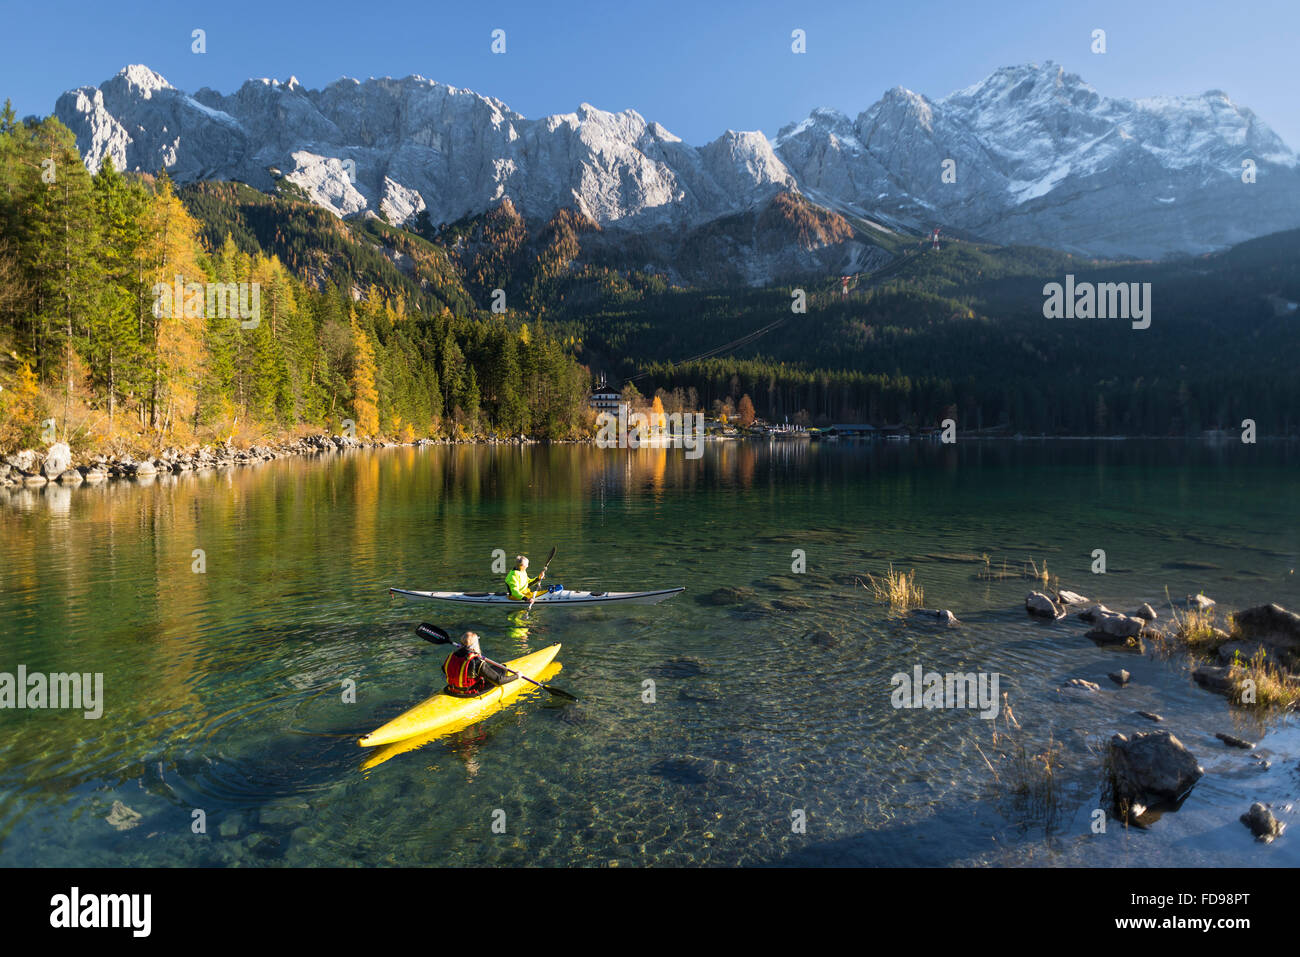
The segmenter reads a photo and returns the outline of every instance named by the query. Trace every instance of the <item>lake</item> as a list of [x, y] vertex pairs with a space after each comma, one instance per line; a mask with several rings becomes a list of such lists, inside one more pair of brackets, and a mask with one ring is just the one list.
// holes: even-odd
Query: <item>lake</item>
[[[591, 446], [407, 447], [275, 461], [255, 468], [83, 487], [0, 492], [0, 671], [103, 673], [105, 704], [98, 720], [70, 710], [0, 710], [0, 865], [857, 865], [1300, 866], [1296, 841], [1256, 844], [1237, 817], [1261, 799], [1295, 828], [1300, 729], [1294, 717], [1259, 718], [1194, 685], [1186, 658], [1096, 646], [1075, 618], [1046, 623], [1026, 615], [1027, 564], [1122, 612], [1149, 600], [1167, 625], [1171, 602], [1202, 590], [1226, 610], [1269, 602], [1300, 608], [1300, 449], [1294, 444], [1028, 441], [872, 444], [710, 442], [699, 460], [675, 450], [602, 450]], [[421, 620], [482, 635], [484, 653], [501, 661], [561, 641], [557, 685], [579, 696], [576, 704], [534, 693], [481, 723], [368, 768], [356, 739], [440, 688], [443, 651], [414, 635]], [[1095, 809], [1104, 807], [1106, 745], [1112, 733], [1170, 729], [1207, 771], [1182, 806], [1143, 831], [1110, 819], [1094, 834]], [[493, 557], [526, 551], [536, 571], [556, 545], [549, 583], [618, 591], [685, 585], [685, 593], [653, 608], [507, 610], [391, 601], [386, 588], [499, 590]], [[994, 674], [1011, 713], [987, 720], [974, 708], [894, 708], [892, 676], [924, 671]], [[861, 584], [892, 567], [915, 570], [927, 607], [951, 609], [961, 623], [947, 628], [889, 608]], [[1259, 742], [1252, 752], [1224, 746], [1215, 731]], [[1098, 693], [1061, 689], [1074, 676], [1099, 683]], [[1122, 689], [1105, 676], [1123, 667], [1134, 676]], [[1096, 549], [1105, 551], [1106, 573], [1093, 573]], [[1157, 727], [1135, 711], [1163, 714]]]

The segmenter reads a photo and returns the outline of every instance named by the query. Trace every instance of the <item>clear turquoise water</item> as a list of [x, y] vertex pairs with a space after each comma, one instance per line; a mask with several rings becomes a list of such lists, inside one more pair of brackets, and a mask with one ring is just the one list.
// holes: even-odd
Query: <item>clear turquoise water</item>
[[[1022, 611], [1029, 580], [981, 580], [983, 552], [997, 568], [1046, 563], [1063, 585], [1124, 610], [1203, 590], [1227, 609], [1271, 601], [1300, 608], [1295, 569], [1300, 545], [1299, 449], [1153, 443], [970, 443], [949, 447], [731, 443], [711, 445], [697, 462], [676, 451], [607, 451], [586, 447], [392, 449], [156, 481], [0, 494], [0, 670], [104, 672], [107, 706], [98, 722], [68, 712], [0, 711], [0, 865], [832, 864], [925, 865], [1300, 865], [1295, 809], [1300, 733], [1294, 719], [1248, 717], [1191, 683], [1186, 661], [1096, 647], [1075, 620], [1043, 625]], [[364, 771], [356, 739], [438, 688], [442, 653], [413, 634], [419, 620], [481, 633], [486, 653], [501, 660], [562, 641], [560, 685], [581, 697], [575, 705], [536, 695], [473, 727]], [[1093, 835], [1091, 811], [1102, 805], [1104, 745], [1113, 732], [1150, 729], [1135, 709], [1158, 711], [1208, 771], [1182, 807], [1143, 831], [1111, 824]], [[390, 602], [385, 588], [494, 588], [493, 549], [541, 558], [558, 545], [550, 579], [574, 588], [629, 589], [685, 585], [686, 594], [649, 609], [537, 609], [527, 622], [495, 610]], [[926, 670], [996, 672], [1020, 729], [961, 710], [895, 710], [890, 676], [920, 663]], [[963, 624], [946, 630], [892, 613], [855, 580], [892, 565], [915, 569], [928, 606], [950, 608]], [[1297, 836], [1258, 846], [1236, 818], [1255, 800], [1269, 800]], [[713, 605], [706, 597], [724, 584], [752, 590], [740, 605]], [[142, 816], [121, 831], [105, 820], [117, 800]], [[1253, 753], [1224, 747], [1216, 730], [1260, 741]], [[1070, 676], [1100, 682], [1098, 695], [1060, 691]], [[1051, 749], [1059, 766], [1049, 780], [1034, 757]], [[1094, 548], [1107, 550], [1108, 574], [1090, 573]], [[1135, 677], [1121, 690], [1104, 677], [1121, 666]], [[791, 573], [793, 549], [806, 552], [807, 573]], [[206, 573], [192, 572], [193, 549], [205, 551]], [[191, 830], [195, 808], [206, 814], [206, 834]], [[342, 700], [346, 680], [356, 682], [356, 703]], [[655, 703], [641, 700], [647, 678], [655, 682]]]

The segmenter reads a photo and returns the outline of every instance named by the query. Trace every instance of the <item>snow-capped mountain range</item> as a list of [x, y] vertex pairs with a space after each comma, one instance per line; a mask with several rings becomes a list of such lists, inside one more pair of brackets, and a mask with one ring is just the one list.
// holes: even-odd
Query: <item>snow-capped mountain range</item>
[[[729, 132], [697, 148], [633, 111], [606, 112], [584, 103], [574, 112], [529, 120], [496, 99], [419, 77], [337, 81], [317, 91], [296, 81], [250, 80], [229, 96], [206, 88], [188, 95], [145, 66], [129, 66], [97, 88], [83, 87], [61, 95], [54, 113], [74, 132], [88, 168], [96, 171], [108, 155], [120, 170], [169, 171], [174, 180], [231, 179], [269, 191], [281, 175], [302, 187], [314, 202], [342, 216], [379, 212], [399, 224], [427, 209], [433, 224], [481, 212], [508, 197], [525, 217], [545, 220], [560, 208], [574, 208], [609, 231], [685, 230], [762, 206], [778, 192], [799, 192], [811, 202], [850, 217], [869, 242], [873, 228], [925, 231], [938, 224], [996, 242], [1036, 244], [1098, 256], [1159, 256], [1210, 251], [1254, 236], [1300, 226], [1300, 160], [1261, 120], [1217, 90], [1198, 96], [1129, 100], [1103, 97], [1076, 76], [1050, 63], [1002, 68], [977, 84], [936, 101], [897, 87], [855, 118], [822, 108], [770, 140], [760, 132]], [[1246, 159], [1255, 166], [1255, 183], [1241, 180]]]

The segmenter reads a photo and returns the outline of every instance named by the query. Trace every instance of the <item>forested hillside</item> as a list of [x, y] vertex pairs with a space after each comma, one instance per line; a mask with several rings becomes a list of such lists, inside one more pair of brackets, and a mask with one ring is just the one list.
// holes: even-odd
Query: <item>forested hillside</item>
[[[20, 125], [7, 110], [0, 126], [0, 449], [36, 445], [50, 429], [86, 449], [118, 444], [139, 448], [343, 427], [351, 419], [359, 436], [393, 438], [506, 434], [559, 437], [589, 433], [586, 393], [597, 372], [668, 408], [736, 409], [747, 394], [760, 417], [814, 424], [849, 421], [930, 426], [951, 415], [963, 429], [1002, 429], [1027, 433], [1185, 435], [1254, 418], [1262, 435], [1300, 433], [1300, 316], [1300, 232], [1274, 234], [1210, 256], [1171, 262], [1100, 262], [1033, 247], [1000, 247], [945, 239], [936, 252], [926, 240], [895, 234], [877, 247], [894, 260], [859, 271], [843, 296], [838, 275], [807, 272], [766, 288], [749, 288], [724, 269], [715, 285], [685, 287], [650, 269], [639, 241], [564, 209], [545, 222], [526, 222], [507, 198], [483, 215], [436, 226], [423, 217], [408, 231], [373, 218], [345, 220], [309, 204], [287, 180], [271, 196], [237, 183], [199, 182], [176, 191], [167, 178], [85, 171], [70, 133], [54, 118]], [[1139, 331], [1122, 319], [1046, 319], [1043, 287], [1070, 274], [1079, 281], [1151, 284], [1152, 325]], [[200, 306], [173, 318], [154, 308], [159, 288], [174, 289], [177, 278], [209, 291], [215, 285], [259, 291], [256, 322]], [[811, 247], [871, 226], [812, 214], [793, 198], [767, 208], [783, 231], [798, 227]], [[722, 227], [707, 233], [712, 244], [734, 240]], [[791, 310], [795, 289], [805, 292], [805, 311]], [[703, 244], [698, 257], [705, 270], [713, 245]]]
[[[561, 312], [552, 321], [565, 335], [583, 343], [583, 359], [619, 378], [632, 378], [641, 392], [694, 388], [705, 406], [751, 395], [761, 415], [780, 421], [902, 423], [921, 428], [952, 415], [964, 429], [995, 428], [1034, 433], [1184, 435], [1254, 419], [1264, 434], [1300, 433], [1300, 316], [1285, 304], [1300, 301], [1300, 231], [1255, 240], [1219, 254], [1169, 263], [1102, 263], [1031, 247], [992, 247], [946, 240], [939, 251], [913, 246], [903, 260], [855, 283], [844, 298], [838, 281], [819, 278], [771, 289], [718, 291], [673, 289]], [[1044, 283], [1062, 282], [1068, 273], [1081, 282], [1151, 283], [1151, 327], [1137, 330], [1123, 319], [1048, 319], [1043, 316]], [[807, 312], [792, 313], [792, 289], [806, 289]], [[566, 299], [581, 300], [577, 288]]]
[[[116, 443], [143, 448], [236, 436], [249, 441], [301, 427], [339, 431], [350, 418], [359, 437], [410, 438], [429, 435], [518, 434], [566, 437], [585, 427], [587, 375], [556, 340], [518, 311], [496, 314], [477, 309], [441, 250], [402, 230], [380, 243], [383, 224], [357, 227], [290, 198], [271, 198], [235, 184], [204, 184], [178, 195], [166, 177], [121, 176], [108, 164], [93, 177], [85, 170], [71, 134], [55, 119], [20, 125], [8, 107], [0, 118], [0, 409], [0, 449], [37, 444], [51, 418], [59, 437], [89, 448]], [[212, 284], [236, 284], [242, 305], [260, 307], [254, 319], [212, 307]], [[156, 300], [178, 282], [185, 291], [174, 316]]]

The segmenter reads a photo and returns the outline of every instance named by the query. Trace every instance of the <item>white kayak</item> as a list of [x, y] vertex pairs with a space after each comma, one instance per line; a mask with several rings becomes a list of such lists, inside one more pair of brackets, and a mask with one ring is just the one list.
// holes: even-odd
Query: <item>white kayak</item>
[[[534, 600], [533, 605], [578, 605], [601, 604], [648, 605], [656, 604], [684, 591], [684, 586], [653, 591], [631, 592], [598, 592], [563, 589], [541, 593]], [[436, 600], [485, 605], [528, 606], [527, 601], [513, 599], [505, 592], [419, 591], [395, 588], [389, 588], [390, 595], [399, 596], [411, 601]]]

